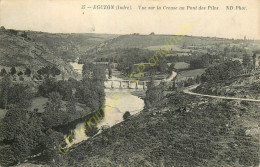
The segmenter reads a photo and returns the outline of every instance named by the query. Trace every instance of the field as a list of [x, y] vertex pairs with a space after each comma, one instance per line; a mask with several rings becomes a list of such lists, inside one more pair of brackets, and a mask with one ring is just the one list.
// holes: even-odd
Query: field
[[180, 73], [183, 77], [197, 77], [198, 75], [202, 75], [205, 71], [205, 69], [197, 69], [193, 70], [190, 70], [184, 71]]

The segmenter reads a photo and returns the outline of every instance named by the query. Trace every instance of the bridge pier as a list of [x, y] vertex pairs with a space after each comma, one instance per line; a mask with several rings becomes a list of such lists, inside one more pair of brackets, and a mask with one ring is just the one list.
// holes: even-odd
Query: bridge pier
[[132, 82], [128, 81], [128, 88], [131, 88], [131, 83]]

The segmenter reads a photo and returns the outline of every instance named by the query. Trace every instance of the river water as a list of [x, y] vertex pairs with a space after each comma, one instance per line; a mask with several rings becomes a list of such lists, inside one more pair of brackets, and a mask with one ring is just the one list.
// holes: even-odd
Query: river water
[[[105, 102], [109, 101], [113, 95], [118, 94], [119, 96], [118, 100], [114, 101], [110, 107], [106, 108], [105, 107], [105, 113], [106, 113], [104, 117], [98, 124], [99, 133], [101, 133], [101, 128], [105, 126], [109, 126], [110, 127], [123, 121], [123, 114], [127, 111], [129, 111], [131, 115], [139, 113], [143, 108], [144, 106], [144, 101], [140, 98], [131, 94], [131, 92], [135, 91], [135, 89], [118, 89], [106, 88], [105, 91]], [[70, 133], [74, 134], [74, 139], [72, 143], [71, 142], [72, 145], [88, 139], [89, 137], [85, 135], [82, 129], [84, 129], [85, 121], [81, 120], [75, 124], [77, 125], [72, 128], [74, 129], [70, 129]], [[71, 63], [71, 64], [77, 72], [81, 74], [82, 67], [83, 66], [76, 63]], [[113, 80], [124, 80], [122, 79], [114, 76], [110, 79]], [[115, 85], [120, 83], [118, 82], [114, 84], [115, 88], [119, 86]], [[80, 134], [78, 132], [83, 132]], [[67, 137], [67, 134], [64, 136]], [[106, 111], [107, 108], [108, 111]]]

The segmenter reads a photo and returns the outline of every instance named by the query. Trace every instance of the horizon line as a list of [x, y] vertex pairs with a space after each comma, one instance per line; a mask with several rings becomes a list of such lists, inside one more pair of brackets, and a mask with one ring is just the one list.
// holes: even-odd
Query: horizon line
[[[104, 33], [86, 32], [53, 32], [41, 31], [33, 30], [25, 29], [27, 30], [17, 29], [9, 28], [5, 28], [5, 26], [1, 25], [0, 26], [0, 27], [4, 27], [6, 31], [7, 30], [14, 30], [18, 31], [33, 32], [45, 33], [52, 34], [95, 34], [100, 35], [98, 34], [107, 35], [116, 35], [120, 36], [123, 35], [142, 35], [147, 36], [151, 35], [170, 36], [179, 36], [175, 34], [156, 34], [155, 32], [151, 32], [147, 34], [143, 34], [135, 32], [133, 33], [117, 33]], [[223, 39], [234, 40], [244, 40], [243, 38], [232, 38], [226, 37], [210, 36], [206, 36], [190, 35], [186, 34], [182, 36], [184, 36], [189, 37], [187, 36], [194, 37], [211, 38]], [[260, 41], [260, 37], [259, 39], [249, 39], [251, 38], [245, 40], [249, 41]], [[153, 33], [155, 34], [150, 34]], [[246, 35], [245, 36], [246, 38]]]

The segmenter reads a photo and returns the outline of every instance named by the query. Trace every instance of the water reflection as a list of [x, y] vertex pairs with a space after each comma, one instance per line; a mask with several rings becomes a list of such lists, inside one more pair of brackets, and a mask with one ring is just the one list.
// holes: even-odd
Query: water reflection
[[[110, 127], [123, 121], [123, 114], [127, 111], [129, 111], [131, 115], [135, 114], [139, 112], [143, 109], [144, 105], [144, 101], [140, 98], [131, 94], [131, 92], [136, 91], [135, 89], [127, 89], [123, 87], [125, 89], [105, 89], [105, 95], [106, 93], [105, 102], [106, 106], [104, 109], [105, 114], [98, 122], [97, 128], [92, 127], [88, 126], [92, 123], [89, 123], [90, 120], [97, 112], [91, 114], [84, 118], [79, 119], [72, 122], [66, 125], [60, 126], [55, 129], [64, 133], [64, 138], [68, 137], [68, 135], [72, 134], [74, 138], [71, 144], [75, 144], [88, 139], [89, 137], [99, 133], [101, 133], [101, 129], [105, 127]], [[70, 63], [76, 71], [80, 74], [82, 73], [82, 69], [83, 65], [76, 62]], [[118, 100], [111, 101], [111, 98], [116, 94], [120, 95]], [[113, 76], [112, 76], [111, 80], [123, 80], [123, 79]], [[86, 126], [87, 132], [85, 129]], [[119, 83], [114, 83], [117, 84]]]
[[[112, 105], [105, 107], [105, 114], [103, 118], [98, 123], [97, 127], [99, 130], [97, 133], [101, 132], [102, 127], [110, 127], [123, 121], [123, 115], [126, 111], [130, 111], [131, 115], [136, 114], [142, 110], [144, 106], [144, 101], [141, 99], [131, 94], [130, 92], [136, 90], [120, 89], [105, 89], [106, 97], [106, 102], [108, 102]], [[81, 135], [85, 132], [81, 129], [85, 129], [84, 125], [88, 129], [89, 125], [91, 125], [90, 123], [88, 124], [85, 121], [78, 123], [75, 128], [72, 132], [74, 135], [74, 139], [72, 143], [73, 144], [75, 144], [84, 140], [88, 139], [89, 134], [83, 136]], [[117, 101], [111, 102], [111, 98], [116, 92], [120, 97]], [[96, 129], [92, 128], [93, 131], [96, 131]], [[90, 119], [85, 119], [88, 121], [92, 118], [88, 118]]]

